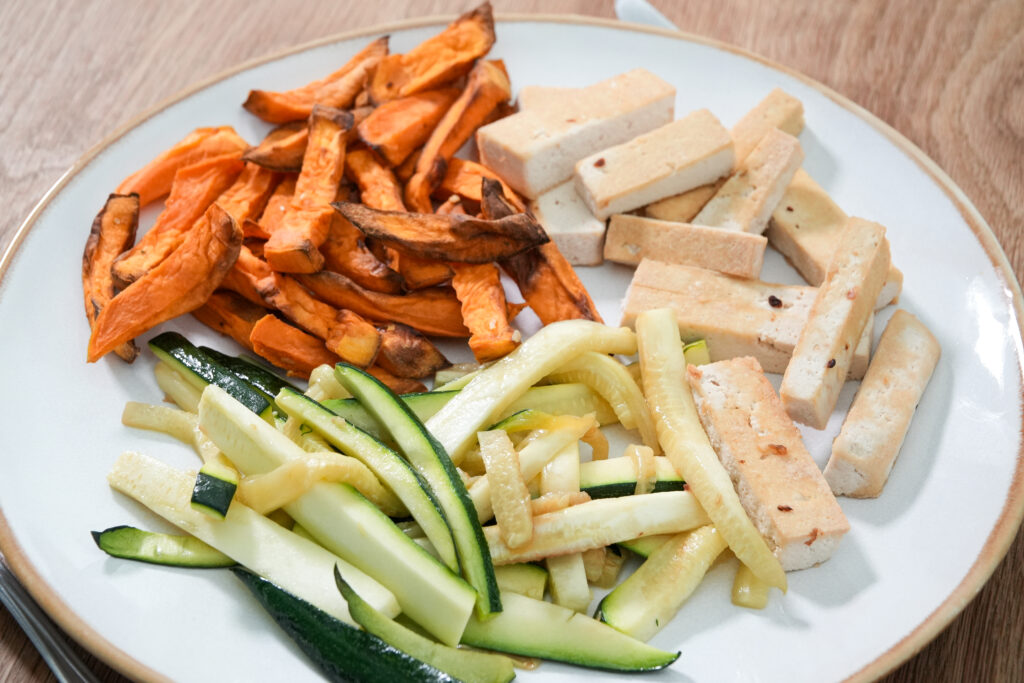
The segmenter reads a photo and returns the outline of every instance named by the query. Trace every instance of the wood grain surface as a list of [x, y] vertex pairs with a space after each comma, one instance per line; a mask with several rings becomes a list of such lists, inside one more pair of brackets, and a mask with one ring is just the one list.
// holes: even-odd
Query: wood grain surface
[[[653, 1], [681, 29], [746, 48], [819, 80], [885, 120], [929, 154], [969, 196], [996, 233], [1018, 275], [1024, 267], [1024, 87], [1024, 3], [1019, 0], [832, 0], [727, 0], [685, 2]], [[473, 1], [313, 0], [297, 3], [274, 0], [176, 0], [168, 2], [125, 0], [5, 0], [0, 7], [0, 137], [0, 253], [39, 198], [81, 154], [127, 121], [193, 83], [244, 61], [335, 33], [411, 17], [464, 11]], [[886, 679], [890, 681], [1023, 681], [1024, 671], [1024, 539], [1020, 534], [986, 587], [944, 633]], [[50, 681], [54, 678], [8, 613], [0, 607], [0, 681]], [[548, 12], [613, 17], [612, 0], [493, 0], [497, 12]], [[120, 681], [124, 678], [92, 659], [101, 681]]]

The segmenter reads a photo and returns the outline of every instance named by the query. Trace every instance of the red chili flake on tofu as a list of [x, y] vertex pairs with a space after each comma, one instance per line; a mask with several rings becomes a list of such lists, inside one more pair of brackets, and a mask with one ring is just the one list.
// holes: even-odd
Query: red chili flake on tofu
[[594, 166], [597, 167], [602, 167], [604, 166], [606, 162], [604, 158], [603, 157], [598, 159], [594, 162]]
[[788, 455], [788, 450], [786, 446], [781, 444], [767, 444], [766, 449], [769, 453], [777, 455]]
[[768, 299], [769, 305], [774, 308], [778, 308], [782, 307], [782, 301], [777, 297], [771, 294]]
[[787, 206], [786, 209], [787, 212], [793, 212], [794, 210], [792, 206]]
[[819, 528], [816, 527], [811, 530], [810, 537], [805, 543], [805, 545], [809, 546], [813, 544], [821, 533]]
[[790, 506], [786, 505], [779, 505], [778, 504], [777, 509], [782, 512], [790, 512], [794, 509]]
[[850, 300], [854, 300], [857, 298], [859, 291], [859, 287], [854, 287], [849, 289], [845, 296]]
[[833, 358], [827, 362], [827, 368], [831, 369], [831, 368], [835, 367], [837, 361]]

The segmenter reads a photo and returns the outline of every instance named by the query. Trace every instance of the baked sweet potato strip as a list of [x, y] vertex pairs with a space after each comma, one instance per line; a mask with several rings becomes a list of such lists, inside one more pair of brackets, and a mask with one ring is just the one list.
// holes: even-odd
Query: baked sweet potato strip
[[381, 339], [380, 351], [376, 360], [377, 365], [397, 377], [419, 379], [430, 375], [443, 368], [451, 365], [445, 357], [428, 339], [411, 327], [397, 323], [391, 323], [380, 329]]
[[[84, 249], [82, 261], [82, 276], [85, 310], [91, 329], [102, 310], [115, 294], [110, 268], [115, 258], [134, 244], [138, 223], [140, 203], [138, 194], [123, 195], [111, 194], [94, 221]], [[128, 341], [114, 349], [115, 353], [127, 362], [132, 362], [137, 356], [139, 351], [133, 341]]]
[[442, 32], [428, 39], [406, 53], [390, 55], [380, 62], [369, 84], [368, 89], [372, 100], [378, 104], [397, 98], [432, 89], [465, 75], [477, 59], [487, 54], [495, 40], [491, 3], [486, 2], [475, 9], [459, 17]]
[[116, 190], [117, 194], [139, 193], [141, 208], [170, 192], [175, 175], [179, 169], [196, 163], [204, 159], [224, 155], [240, 156], [248, 146], [247, 142], [243, 139], [229, 126], [217, 127], [197, 128], [182, 140], [169, 149], [163, 152], [141, 169], [124, 179]]
[[268, 201], [282, 180], [282, 174], [267, 169], [255, 164], [246, 162], [243, 170], [234, 183], [215, 201], [234, 218], [245, 233], [244, 224], [258, 218], [264, 211]]
[[394, 321], [408, 325], [427, 335], [460, 338], [469, 336], [469, 332], [462, 322], [461, 305], [451, 289], [445, 288], [428, 288], [398, 296], [377, 292], [364, 288], [345, 276], [331, 271], [322, 271], [316, 274], [296, 276], [300, 282], [322, 300], [336, 307], [351, 310], [369, 319], [383, 322]]
[[432, 211], [430, 196], [439, 186], [446, 175], [448, 163], [462, 146], [488, 118], [500, 103], [508, 101], [511, 95], [511, 86], [503, 64], [499, 61], [481, 61], [471, 71], [464, 90], [443, 116], [424, 145], [416, 166], [416, 172], [407, 182], [405, 195], [406, 205], [413, 210], [424, 213]]
[[267, 201], [262, 212], [258, 217], [258, 221], [254, 219], [247, 220], [242, 224], [243, 234], [248, 238], [269, 239], [270, 235], [278, 229], [282, 223], [285, 215], [289, 208], [295, 191], [297, 176], [288, 175], [278, 184]]
[[295, 121], [280, 126], [274, 129], [257, 145], [246, 150], [242, 158], [246, 161], [274, 171], [290, 173], [300, 173], [303, 158], [308, 139], [308, 126], [306, 121]]
[[110, 300], [98, 317], [89, 342], [88, 361], [94, 362], [107, 353], [160, 323], [200, 307], [219, 285], [236, 260], [242, 243], [242, 233], [230, 215], [214, 203], [190, 233], [188, 238], [162, 262]]
[[257, 117], [272, 123], [285, 123], [308, 118], [316, 104], [342, 109], [351, 107], [357, 96], [363, 88], [370, 73], [388, 53], [388, 37], [384, 36], [373, 41], [341, 68], [322, 80], [315, 81], [296, 89], [284, 92], [273, 92], [258, 90], [252, 90], [243, 106]]
[[364, 149], [350, 151], [346, 157], [346, 172], [349, 178], [357, 184], [360, 191], [361, 203], [375, 209], [391, 211], [405, 211], [401, 187], [390, 169], [383, 164], [371, 151]]
[[221, 289], [214, 292], [201, 307], [193, 311], [192, 315], [198, 320], [212, 329], [231, 338], [244, 347], [253, 350], [250, 337], [255, 324], [267, 314], [267, 310], [261, 306], [252, 303], [234, 292]]
[[461, 303], [461, 310], [464, 323], [471, 333], [469, 345], [477, 362], [483, 363], [505, 356], [517, 347], [521, 340], [521, 333], [510, 326], [505, 296], [498, 269], [493, 263], [480, 264], [453, 264], [454, 274], [452, 285]]
[[220, 287], [234, 292], [251, 303], [264, 307], [268, 306], [259, 291], [259, 284], [263, 279], [272, 276], [272, 271], [266, 262], [254, 255], [250, 249], [243, 244], [240, 249], [236, 262], [224, 277]]
[[[271, 131], [257, 146], [249, 148], [243, 155], [244, 160], [274, 171], [299, 174], [308, 140], [308, 123], [304, 121], [295, 121], [280, 126]], [[373, 110], [369, 107], [359, 107], [352, 110], [354, 127], [347, 132], [347, 142], [352, 143], [358, 137], [355, 126], [367, 118]]]
[[516, 214], [497, 220], [486, 220], [464, 215], [452, 214], [444, 215], [382, 211], [349, 202], [336, 202], [332, 205], [348, 220], [366, 235], [402, 252], [451, 262], [487, 263], [516, 254], [548, 241], [547, 234], [531, 215], [524, 213]]
[[403, 289], [403, 280], [401, 275], [390, 268], [366, 247], [362, 233], [340, 214], [335, 214], [332, 218], [328, 238], [320, 248], [325, 260], [325, 270], [341, 274], [350, 278], [361, 286], [372, 291], [390, 294], [400, 293]]
[[[527, 303], [545, 325], [556, 321], [580, 318], [603, 322], [593, 301], [572, 267], [558, 249], [554, 242], [548, 242], [540, 246], [498, 262], [502, 269], [515, 281]], [[515, 209], [504, 196], [499, 182], [484, 178], [482, 182], [482, 210], [485, 217], [493, 219], [515, 215]]]
[[235, 181], [245, 166], [237, 155], [222, 155], [217, 157], [203, 159], [193, 164], [179, 169], [175, 176], [165, 208], [149, 231], [142, 237], [134, 247], [117, 257], [111, 265], [111, 274], [116, 285], [123, 288], [138, 279], [161, 262], [181, 244], [185, 237], [202, 218], [207, 210]]
[[367, 372], [372, 375], [386, 385], [396, 394], [419, 393], [427, 391], [427, 387], [422, 382], [412, 379], [399, 378], [377, 365], [367, 368]]
[[347, 362], [364, 367], [372, 363], [377, 354], [380, 344], [380, 335], [372, 325], [349, 311], [341, 311], [315, 298], [295, 279], [279, 273], [274, 273], [259, 283], [259, 291], [265, 301], [279, 311], [287, 318], [302, 328], [325, 341], [328, 349]]
[[460, 94], [460, 90], [456, 88], [444, 88], [420, 93], [381, 104], [363, 121], [357, 125], [357, 132], [362, 141], [390, 166], [398, 166], [415, 150], [426, 142], [433, 130], [447, 110]]
[[346, 133], [352, 126], [353, 118], [350, 113], [315, 104], [309, 120], [309, 140], [304, 156], [302, 170], [296, 182], [295, 192], [279, 226], [271, 234], [264, 248], [265, 258], [274, 270], [281, 272], [315, 272], [323, 268], [324, 258], [317, 248], [327, 239], [333, 214], [329, 205], [336, 197], [343, 174], [346, 150]]
[[[471, 203], [471, 210], [479, 206], [482, 200], [482, 179], [487, 178], [500, 182], [499, 176], [479, 163], [463, 159], [453, 158], [449, 161], [446, 175], [433, 195], [436, 199], [447, 200], [450, 196], [455, 195], [466, 201]], [[501, 184], [504, 196], [516, 210], [517, 213], [526, 212], [526, 206], [514, 191], [502, 182]]]
[[279, 319], [272, 314], [268, 314], [259, 320], [252, 329], [250, 340], [253, 351], [274, 365], [285, 370], [288, 375], [307, 379], [315, 368], [325, 364], [334, 365], [342, 360], [326, 348], [323, 341]]

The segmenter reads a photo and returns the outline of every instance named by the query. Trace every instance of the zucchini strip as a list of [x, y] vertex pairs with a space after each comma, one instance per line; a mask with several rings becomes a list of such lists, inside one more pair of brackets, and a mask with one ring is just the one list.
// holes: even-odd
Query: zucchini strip
[[584, 551], [651, 534], [681, 533], [708, 523], [708, 517], [693, 495], [688, 492], [667, 492], [591, 501], [535, 517], [531, 542], [514, 550], [505, 545], [495, 526], [484, 527], [494, 564], [505, 564], [534, 561], [548, 557]]
[[672, 538], [674, 534], [662, 534], [646, 536], [617, 543], [619, 547], [624, 548], [642, 557], [646, 558]]
[[[588, 581], [582, 553], [573, 553], [560, 556], [546, 558], [545, 562], [549, 575], [549, 583], [553, 602], [574, 611], [584, 613], [589, 607], [593, 597]], [[543, 469], [540, 475], [540, 495], [563, 493], [578, 493], [580, 489], [580, 460], [578, 443], [572, 443], [557, 454]]]
[[123, 525], [109, 528], [101, 532], [92, 531], [93, 539], [101, 550], [114, 557], [161, 565], [191, 568], [221, 568], [236, 565], [235, 561], [226, 555], [195, 537], [188, 535], [174, 535], [147, 531], [133, 527]]
[[734, 605], [755, 609], [764, 609], [768, 603], [770, 587], [756, 577], [745, 564], [739, 563], [734, 580], [731, 593], [731, 600]]
[[299, 418], [323, 436], [334, 446], [343, 452], [362, 461], [383, 482], [395, 493], [421, 528], [444, 563], [453, 571], [458, 571], [458, 562], [452, 533], [437, 501], [409, 463], [384, 444], [332, 413], [324, 406], [297, 392], [284, 389], [275, 400], [289, 415]]
[[701, 424], [686, 377], [684, 357], [674, 312], [670, 309], [657, 309], [640, 314], [636, 321], [639, 351], [645, 393], [652, 407], [661, 444], [676, 470], [681, 474], [734, 554], [762, 580], [785, 591], [787, 584], [785, 572], [744, 510], [730, 478], [713, 449]]
[[[618, 457], [600, 461], [591, 461], [580, 463], [580, 488], [594, 499], [634, 495], [637, 483], [636, 459], [628, 457]], [[676, 471], [669, 459], [663, 456], [654, 456], [655, 473], [654, 492], [677, 490], [684, 490], [685, 483]]]
[[191, 413], [196, 413], [201, 394], [201, 390], [189, 383], [174, 369], [168, 364], [159, 360], [154, 367], [154, 375], [160, 389], [181, 409]]
[[318, 545], [301, 538], [238, 502], [233, 502], [224, 520], [214, 520], [189, 506], [193, 477], [149, 457], [128, 451], [120, 456], [107, 478], [112, 488], [138, 501], [157, 514], [253, 571], [346, 623], [354, 623], [333, 582], [333, 567], [338, 563], [349, 580], [359, 586], [365, 596], [383, 611], [393, 615], [398, 613], [399, 607], [394, 595], [374, 579]]
[[476, 611], [482, 615], [499, 612], [501, 608], [500, 598], [487, 545], [465, 484], [445, 450], [404, 403], [380, 381], [355, 367], [340, 362], [335, 368], [336, 377], [343, 386], [354, 395], [394, 440], [408, 460], [426, 482], [439, 504], [449, 525], [463, 575], [477, 593]]
[[466, 628], [462, 642], [469, 645], [529, 657], [537, 657], [592, 668], [631, 672], [654, 671], [668, 666], [678, 658], [679, 652], [671, 653], [663, 651], [629, 637], [598, 621], [558, 605], [512, 593], [502, 593], [502, 600], [505, 607], [503, 612], [486, 621], [472, 618]]
[[603, 599], [598, 609], [598, 617], [618, 630], [640, 640], [647, 641], [672, 620], [681, 606], [701, 582], [713, 562], [726, 547], [725, 542], [713, 526], [707, 525], [688, 534], [681, 534], [671, 539], [651, 554], [637, 570]]
[[374, 635], [403, 652], [459, 680], [483, 683], [506, 683], [515, 677], [513, 663], [507, 657], [488, 653], [450, 647], [434, 642], [380, 613], [360, 597], [336, 570], [335, 577], [338, 588], [348, 604], [353, 617], [365, 631]]
[[654, 422], [640, 388], [624, 365], [608, 355], [595, 352], [586, 352], [560, 366], [557, 371], [547, 377], [554, 382], [581, 382], [590, 387], [609, 403], [615, 412], [619, 421], [625, 428], [638, 430], [645, 445], [653, 449], [656, 456], [660, 452]]
[[[475, 598], [473, 589], [410, 539], [388, 518], [349, 485], [320, 483], [294, 502], [286, 506], [284, 510], [326, 548], [372, 576], [394, 593], [403, 611], [440, 640], [448, 644], [457, 643], [472, 611]], [[199, 408], [200, 426], [244, 474], [255, 474], [266, 472], [292, 459], [306, 457], [302, 449], [217, 387], [212, 385], [205, 390]]]
[[567, 320], [547, 325], [527, 340], [516, 350], [482, 371], [425, 424], [457, 466], [465, 453], [474, 444], [477, 431], [494, 422], [510, 404], [525, 393], [527, 389], [570, 359], [588, 351], [631, 355], [636, 352], [636, 337], [629, 328], [613, 328], [588, 320]]

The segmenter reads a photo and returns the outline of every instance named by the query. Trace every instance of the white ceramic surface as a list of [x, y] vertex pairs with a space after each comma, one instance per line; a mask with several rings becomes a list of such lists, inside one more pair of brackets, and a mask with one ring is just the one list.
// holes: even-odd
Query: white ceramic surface
[[[888, 225], [894, 261], [906, 274], [900, 305], [921, 318], [939, 338], [944, 352], [887, 487], [880, 500], [840, 500], [853, 528], [834, 557], [821, 567], [790, 574], [789, 594], [775, 594], [764, 612], [745, 611], [729, 603], [733, 564], [721, 563], [653, 644], [684, 652], [672, 669], [650, 677], [659, 680], [816, 681], [846, 678], [875, 661], [926, 621], [966, 578], [980, 556], [983, 580], [1001, 552], [985, 545], [997, 524], [1016, 526], [1021, 507], [1006, 508], [1020, 452], [1021, 339], [1010, 285], [967, 222], [946, 190], [906, 151], [852, 109], [842, 106], [809, 82], [727, 49], [651, 32], [550, 21], [501, 22], [493, 56], [504, 58], [514, 84], [581, 86], [635, 67], [646, 67], [677, 86], [677, 115], [707, 106], [728, 126], [777, 85], [804, 101], [807, 126], [801, 138], [807, 157], [805, 167], [847, 211]], [[232, 74], [157, 112], [104, 148], [67, 181], [32, 224], [0, 281], [0, 354], [4, 366], [0, 410], [5, 426], [0, 437], [0, 507], [8, 526], [3, 551], [19, 556], [22, 573], [55, 611], [62, 601], [88, 640], [104, 639], [143, 666], [175, 680], [317, 680], [317, 673], [228, 572], [161, 568], [106, 558], [94, 545], [88, 531], [124, 523], [163, 529], [167, 526], [106, 486], [104, 475], [122, 449], [140, 450], [181, 466], [194, 466], [194, 455], [165, 437], [122, 427], [119, 418], [125, 400], [160, 401], [147, 353], [130, 367], [111, 356], [91, 366], [84, 363], [88, 331], [82, 309], [79, 264], [90, 222], [118, 181], [196, 126], [229, 124], [254, 142], [267, 128], [239, 107], [250, 88], [287, 89], [331, 71], [367, 41], [359, 37], [318, 46]], [[607, 321], [615, 323], [631, 270], [609, 265], [580, 271]], [[837, 412], [826, 431], [803, 430], [812, 453], [823, 466], [841, 417]], [[523, 680], [594, 679], [602, 674], [546, 663]], [[236, 347], [185, 318], [166, 325], [228, 351]], [[402, 52], [438, 30], [428, 26], [392, 32], [392, 48]], [[796, 273], [776, 254], [770, 255], [763, 279], [799, 283]], [[839, 408], [845, 410], [857, 386], [845, 388]], [[876, 338], [890, 313], [878, 316]]]

